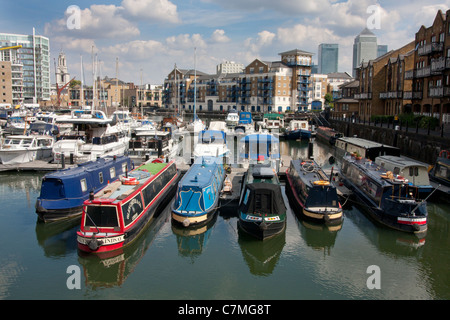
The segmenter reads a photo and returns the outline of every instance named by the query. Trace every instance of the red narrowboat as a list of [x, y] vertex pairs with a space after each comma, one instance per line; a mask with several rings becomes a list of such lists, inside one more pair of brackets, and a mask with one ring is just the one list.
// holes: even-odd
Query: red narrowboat
[[156, 214], [163, 210], [174, 196], [181, 174], [174, 161], [164, 163], [153, 161], [142, 165], [109, 185], [95, 194], [91, 194], [89, 199], [84, 202], [81, 224], [80, 229], [77, 233], [78, 248], [83, 252], [94, 253], [108, 252], [122, 248], [137, 238]]

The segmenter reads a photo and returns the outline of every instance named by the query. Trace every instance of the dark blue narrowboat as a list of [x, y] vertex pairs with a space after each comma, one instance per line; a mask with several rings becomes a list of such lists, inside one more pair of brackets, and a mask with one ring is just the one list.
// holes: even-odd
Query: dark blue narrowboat
[[286, 193], [294, 212], [304, 219], [330, 225], [338, 224], [342, 223], [343, 217], [343, 210], [338, 200], [338, 196], [336, 188], [329, 177], [325, 173], [323, 169], [313, 160], [304, 160], [296, 159], [291, 161], [289, 167], [286, 171]]
[[370, 218], [383, 225], [398, 230], [416, 234], [420, 236], [425, 234], [427, 230], [427, 202], [414, 197], [417, 192], [417, 187], [409, 185], [402, 177], [396, 176], [375, 163], [365, 158], [360, 160], [346, 154], [343, 159], [341, 173], [343, 180], [345, 186], [351, 190], [363, 206], [364, 212], [368, 213]]
[[65, 169], [50, 173], [43, 177], [40, 194], [36, 202], [36, 212], [39, 218], [45, 222], [71, 218], [81, 216], [82, 210], [83, 202], [88, 199], [90, 192], [97, 192], [130, 170], [131, 170], [133, 165], [129, 157], [125, 156], [116, 156], [112, 157], [107, 157], [79, 164], [75, 167]]

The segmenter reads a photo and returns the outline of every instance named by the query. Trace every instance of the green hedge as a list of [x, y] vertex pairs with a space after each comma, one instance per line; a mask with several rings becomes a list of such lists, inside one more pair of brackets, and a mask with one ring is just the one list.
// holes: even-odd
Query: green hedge
[[[401, 122], [402, 126], [406, 126], [407, 122], [409, 127], [416, 127], [418, 122], [420, 128], [427, 128], [430, 123], [430, 129], [434, 130], [435, 128], [439, 126], [439, 119], [433, 117], [418, 115], [417, 116], [411, 113], [405, 113], [398, 116], [400, 122]], [[393, 123], [395, 117], [391, 115], [371, 115], [371, 121], [379, 123], [381, 122], [386, 123]]]

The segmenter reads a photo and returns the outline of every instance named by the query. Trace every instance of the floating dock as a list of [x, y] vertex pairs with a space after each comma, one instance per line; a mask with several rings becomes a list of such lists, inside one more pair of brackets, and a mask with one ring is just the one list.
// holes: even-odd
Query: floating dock
[[[0, 172], [9, 171], [54, 171], [59, 170], [63, 168], [61, 163], [49, 163], [48, 161], [38, 160], [34, 161], [20, 164], [0, 164]], [[64, 168], [69, 168], [77, 165], [71, 164], [66, 164]]]

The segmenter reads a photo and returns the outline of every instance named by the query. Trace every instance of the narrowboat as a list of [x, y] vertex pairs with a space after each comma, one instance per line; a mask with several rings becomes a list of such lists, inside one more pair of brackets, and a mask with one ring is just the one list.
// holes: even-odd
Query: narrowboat
[[73, 167], [46, 174], [42, 179], [42, 183], [40, 193], [35, 205], [37, 215], [42, 221], [47, 222], [70, 218], [79, 217], [82, 212], [83, 202], [87, 200], [91, 191], [95, 193], [117, 179], [131, 169], [133, 165], [129, 157], [123, 156], [100, 158], [96, 160], [83, 163]]
[[319, 126], [316, 130], [316, 139], [318, 139], [330, 144], [331, 145], [335, 145], [336, 140], [344, 136], [343, 135], [342, 133], [336, 131], [332, 128], [321, 126]]
[[276, 172], [269, 164], [255, 164], [250, 166], [244, 178], [239, 202], [238, 213], [239, 216], [238, 225], [241, 230], [253, 236], [258, 239], [263, 240], [270, 238], [284, 231], [286, 226], [286, 207], [282, 196], [281, 185]]
[[270, 163], [273, 169], [275, 169], [277, 173], [281, 167], [281, 160], [279, 139], [272, 134], [260, 133], [256, 133], [247, 135], [240, 139], [239, 144], [239, 163], [242, 167], [247, 168], [252, 164], [257, 164], [262, 157], [265, 162]]
[[432, 180], [437, 182], [448, 187], [450, 187], [450, 152], [446, 150], [441, 150], [443, 151], [440, 151], [439, 155], [436, 160], [435, 165], [431, 171], [430, 172], [430, 177]]
[[338, 196], [336, 188], [331, 180], [314, 160], [309, 160], [305, 161], [299, 160], [291, 160], [289, 168], [286, 171], [286, 193], [294, 211], [302, 217], [308, 220], [328, 224], [338, 224], [342, 222], [343, 218], [343, 210], [338, 200]]
[[156, 161], [145, 163], [109, 185], [95, 194], [93, 192], [84, 203], [80, 229], [77, 233], [78, 248], [83, 252], [92, 253], [99, 253], [110, 252], [125, 247], [134, 241], [154, 217], [161, 212], [171, 199], [180, 177], [180, 172], [177, 168], [174, 160], [168, 163]]
[[194, 226], [200, 226], [209, 222], [214, 215], [218, 206], [220, 195], [225, 177], [225, 173], [221, 157], [199, 157], [194, 162], [178, 184], [178, 186], [174, 202], [172, 204], [172, 218], [175, 223], [179, 223], [185, 227]]
[[366, 159], [358, 160], [354, 157], [347, 155], [343, 159], [341, 171], [341, 177], [345, 186], [351, 190], [363, 206], [364, 211], [368, 213], [370, 218], [383, 225], [398, 230], [421, 235], [425, 234], [427, 227], [427, 208], [426, 201], [417, 199], [413, 196], [417, 191], [417, 186], [411, 186], [403, 179], [394, 175], [372, 161]]
[[395, 175], [399, 175], [406, 180], [409, 184], [417, 187], [418, 194], [414, 195], [416, 197], [421, 199], [425, 199], [434, 189], [430, 182], [428, 170], [428, 165], [424, 163], [411, 159], [405, 157], [389, 156], [380, 156], [375, 159], [375, 163], [390, 171]]
[[337, 154], [342, 157], [347, 153], [352, 153], [356, 152], [363, 158], [369, 159], [374, 161], [377, 156], [387, 155], [400, 156], [400, 150], [399, 148], [383, 144], [360, 138], [354, 137], [342, 137], [337, 139], [335, 143]]

